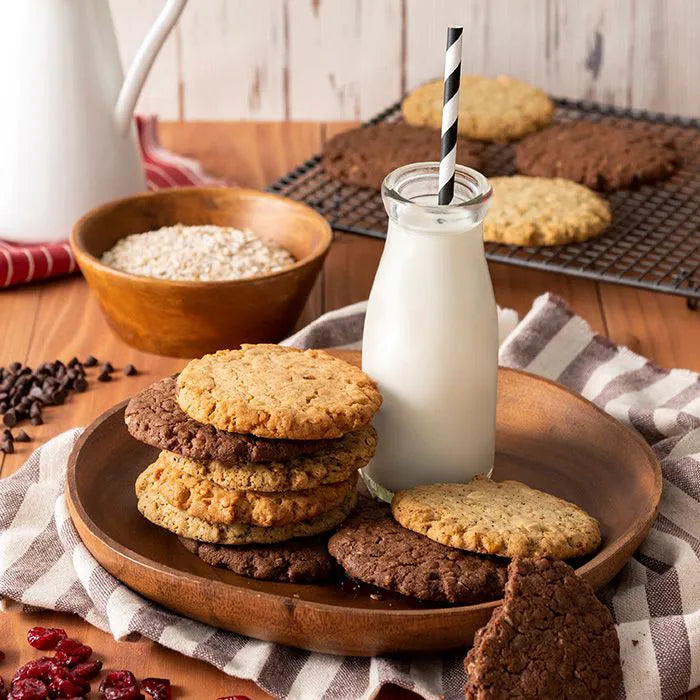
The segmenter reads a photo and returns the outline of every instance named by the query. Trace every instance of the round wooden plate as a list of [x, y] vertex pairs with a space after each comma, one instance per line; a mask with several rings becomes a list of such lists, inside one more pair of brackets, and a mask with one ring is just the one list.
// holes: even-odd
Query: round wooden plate
[[[128, 433], [123, 421], [124, 401], [98, 418], [82, 435], [69, 460], [67, 479], [68, 508], [83, 542], [99, 562], [117, 578], [146, 597], [191, 618], [253, 637], [315, 651], [355, 655], [444, 650], [469, 646], [475, 631], [485, 624], [497, 602], [472, 606], [441, 606], [426, 604], [386, 592], [370, 598], [375, 589], [348, 585], [302, 585], [257, 581], [206, 565], [182, 547], [175, 536], [143, 519], [137, 510], [133, 484], [138, 474], [156, 457], [157, 450], [135, 441]], [[602, 412], [591, 403], [556, 384], [517, 370], [501, 369], [499, 375], [497, 450], [494, 478], [512, 478], [577, 503], [600, 520], [604, 542], [602, 549], [588, 561], [580, 562], [577, 571], [597, 589], [617, 573], [645, 537], [653, 521], [661, 493], [661, 474], [658, 460], [639, 435]], [[359, 353], [343, 355], [347, 359], [359, 363]]]

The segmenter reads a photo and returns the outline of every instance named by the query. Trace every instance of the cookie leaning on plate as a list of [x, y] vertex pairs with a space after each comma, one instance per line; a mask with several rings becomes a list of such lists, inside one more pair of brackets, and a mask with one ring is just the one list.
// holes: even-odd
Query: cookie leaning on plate
[[198, 460], [241, 461], [259, 463], [283, 461], [303, 455], [309, 455], [331, 446], [332, 442], [323, 440], [272, 440], [220, 430], [210, 425], [198, 422], [183, 412], [177, 402], [177, 386], [175, 377], [168, 377], [155, 382], [130, 400], [125, 411], [125, 421], [129, 432], [135, 439], [163, 450], [168, 450]]
[[312, 455], [293, 458], [284, 462], [278, 461], [264, 463], [229, 461], [198, 461], [168, 451], [161, 453], [161, 458], [171, 466], [199, 479], [207, 479], [226, 489], [265, 492], [281, 492], [311, 489], [326, 484], [336, 483], [347, 480], [360, 469], [368, 464], [375, 452], [377, 441], [376, 432], [372, 426], [366, 426], [333, 441], [328, 448], [322, 449]]
[[323, 351], [305, 350], [263, 344], [259, 345], [243, 345], [240, 350], [225, 350], [190, 361], [178, 377], [178, 403], [184, 412], [196, 420], [226, 431], [252, 434], [258, 437], [309, 440], [340, 437], [346, 433], [367, 425], [381, 405], [381, 396], [374, 382], [358, 368]]
[[565, 179], [518, 176], [496, 177], [490, 180], [493, 190], [491, 207], [484, 221], [484, 239], [488, 241], [527, 246], [556, 245], [585, 240], [600, 234], [609, 226], [612, 217], [609, 205], [604, 199], [586, 187]]
[[157, 489], [148, 484], [141, 484], [137, 491], [138, 509], [144, 517], [153, 523], [180, 536], [206, 542], [234, 545], [279, 543], [298, 537], [306, 537], [329, 531], [345, 520], [356, 504], [357, 494], [353, 491], [345, 499], [341, 505], [315, 518], [297, 523], [268, 527], [264, 527], [243, 523], [223, 524], [210, 522], [188, 514], [170, 505]]
[[572, 568], [563, 562], [544, 558], [531, 559], [516, 559], [509, 565], [504, 602], [493, 614], [488, 624], [476, 633], [474, 643], [465, 660], [467, 700], [479, 700], [507, 698], [538, 698], [542, 700], [580, 699], [613, 700], [618, 696], [622, 680], [618, 638], [610, 612], [596, 597], [588, 583], [576, 575]]
[[417, 487], [396, 493], [392, 502], [393, 515], [401, 525], [443, 544], [470, 551], [507, 557], [543, 555], [562, 559], [586, 555], [596, 550], [601, 542], [600, 528], [597, 521], [576, 505], [516, 481], [495, 482], [483, 476], [476, 476], [468, 484], [436, 484]]
[[211, 523], [224, 524], [250, 524], [262, 527], [280, 526], [312, 519], [340, 505], [355, 488], [358, 477], [353, 476], [345, 481], [319, 486], [314, 489], [279, 493], [268, 493], [252, 491], [238, 491], [225, 489], [207, 480], [200, 480], [173, 467], [161, 456], [137, 478], [136, 491], [155, 490], [172, 506], [186, 514], [201, 518]]
[[[438, 160], [440, 153], [440, 133], [431, 128], [414, 126], [403, 123], [381, 123], [344, 132], [333, 137], [324, 147], [322, 161], [323, 167], [330, 177], [344, 183], [361, 187], [369, 187], [379, 190], [386, 175], [398, 167], [411, 163]], [[457, 163], [480, 170], [481, 163], [474, 144], [461, 136], [457, 141]]]
[[[460, 134], [472, 139], [497, 142], [517, 139], [550, 123], [554, 112], [554, 105], [544, 92], [538, 88], [507, 76], [492, 78], [474, 75], [468, 75], [461, 78], [458, 129]], [[441, 129], [444, 84], [442, 80], [435, 80], [416, 88], [402, 102], [402, 112], [405, 120], [410, 124]]]
[[336, 577], [340, 569], [327, 551], [327, 536], [320, 535], [312, 537], [290, 540], [279, 544], [239, 546], [217, 545], [180, 537], [181, 544], [208, 565], [227, 569], [239, 575], [256, 579], [296, 583], [315, 583], [328, 581]]
[[515, 160], [518, 171], [527, 175], [566, 178], [598, 190], [613, 190], [644, 182], [668, 177], [675, 169], [679, 161], [679, 156], [673, 144], [654, 134], [631, 125], [616, 125], [586, 122], [568, 122], [551, 126], [535, 134], [529, 135], [515, 146]]
[[473, 604], [498, 599], [503, 593], [507, 561], [473, 554], [439, 544], [424, 536], [403, 528], [392, 518], [390, 509], [387, 505], [361, 498], [357, 509], [350, 517], [329, 539], [328, 550], [351, 578], [408, 596], [428, 601]]

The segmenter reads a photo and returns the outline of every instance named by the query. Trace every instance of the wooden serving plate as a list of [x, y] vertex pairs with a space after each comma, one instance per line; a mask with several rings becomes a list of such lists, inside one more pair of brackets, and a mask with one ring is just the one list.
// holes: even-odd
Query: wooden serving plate
[[[443, 606], [427, 604], [386, 592], [370, 597], [376, 589], [345, 584], [325, 585], [301, 585], [251, 580], [205, 564], [182, 547], [175, 536], [149, 523], [137, 512], [134, 483], [137, 476], [159, 452], [130, 438], [123, 421], [124, 401], [98, 418], [82, 435], [68, 462], [67, 492], [70, 514], [86, 547], [110, 573], [140, 594], [188, 617], [253, 637], [320, 652], [356, 655], [446, 650], [470, 645], [474, 632], [486, 622], [498, 602], [469, 606]], [[499, 375], [497, 450], [494, 478], [513, 478], [579, 504], [601, 522], [604, 545], [596, 555], [578, 566], [577, 572], [597, 589], [612, 578], [644, 539], [654, 519], [662, 488], [660, 464], [641, 437], [584, 399], [554, 383], [517, 370], [501, 369]], [[345, 353], [344, 358], [359, 363], [359, 353]]]

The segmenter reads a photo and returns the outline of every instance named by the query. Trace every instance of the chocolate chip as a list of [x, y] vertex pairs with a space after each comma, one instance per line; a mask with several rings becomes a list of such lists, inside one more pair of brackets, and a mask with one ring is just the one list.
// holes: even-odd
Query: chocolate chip
[[23, 430], [22, 429], [18, 431], [18, 432], [14, 439], [17, 442], [29, 442], [31, 439], [29, 435]]
[[74, 383], [74, 389], [78, 392], [84, 392], [88, 387], [88, 383], [84, 378], [80, 377]]
[[98, 376], [97, 379], [100, 382], [109, 382], [113, 379], [109, 373], [109, 372], [103, 370]]
[[7, 402], [0, 402], [0, 414], [4, 413], [7, 411], [9, 407]]
[[84, 360], [83, 365], [86, 367], [93, 367], [97, 365], [98, 361], [93, 355], [90, 355]]
[[3, 419], [3, 424], [10, 428], [13, 427], [17, 424], [17, 415], [15, 409], [10, 409], [4, 414]]
[[41, 406], [39, 402], [34, 402], [31, 406], [29, 411], [29, 415], [32, 417], [41, 415]]
[[14, 454], [14, 445], [12, 441], [4, 440], [0, 445], [0, 451], [6, 454]]
[[114, 369], [111, 363], [107, 362], [102, 365], [101, 370], [104, 373], [111, 373], [115, 370]]
[[133, 364], [127, 364], [124, 368], [124, 374], [127, 376], [134, 376], [138, 374], [138, 371]]
[[36, 426], [41, 425], [43, 424], [43, 420], [40, 414], [36, 415], [35, 415], [30, 418], [31, 423]]
[[31, 398], [41, 400], [44, 395], [42, 388], [38, 386], [35, 386], [30, 389], [28, 396]]
[[2, 432], [2, 439], [5, 440], [12, 440], [13, 438], [11, 430], [9, 428], [5, 428]]
[[73, 356], [71, 359], [68, 363], [68, 368], [73, 368], [81, 364], [77, 357]]
[[52, 400], [54, 404], [59, 405], [64, 403], [67, 396], [67, 392], [63, 389], [57, 389], [52, 395]]
[[17, 374], [22, 367], [22, 363], [18, 361], [14, 361], [16, 362], [12, 362], [9, 366], [9, 370], [14, 374]]

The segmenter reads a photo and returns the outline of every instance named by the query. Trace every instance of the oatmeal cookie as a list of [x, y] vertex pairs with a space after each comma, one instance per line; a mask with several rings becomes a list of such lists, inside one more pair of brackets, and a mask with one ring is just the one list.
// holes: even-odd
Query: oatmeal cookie
[[518, 176], [492, 178], [493, 195], [490, 209], [484, 221], [484, 240], [526, 246], [554, 245], [586, 240], [600, 234], [609, 226], [612, 217], [609, 204], [601, 197], [586, 187], [565, 179]]
[[498, 599], [502, 595], [506, 574], [507, 560], [473, 554], [439, 544], [421, 535], [404, 528], [393, 519], [389, 506], [361, 497], [358, 509], [329, 540], [328, 549], [350, 577], [383, 588], [426, 601], [472, 604]]
[[355, 489], [357, 477], [333, 484], [323, 485], [309, 490], [274, 493], [227, 490], [207, 480], [199, 480], [170, 465], [166, 456], [161, 453], [156, 462], [149, 466], [138, 478], [136, 484], [137, 494], [147, 490], [157, 490], [170, 505], [185, 513], [213, 523], [230, 524], [250, 524], [263, 527], [286, 525], [311, 519], [339, 506], [350, 492]]
[[211, 523], [181, 511], [169, 504], [156, 488], [146, 487], [138, 493], [138, 508], [142, 515], [152, 523], [183, 537], [207, 542], [231, 545], [266, 544], [283, 542], [295, 538], [316, 535], [333, 529], [345, 519], [355, 506], [358, 494], [353, 490], [339, 506], [323, 514], [309, 520], [280, 526], [264, 527], [248, 524], [223, 524]]
[[[386, 175], [398, 167], [411, 163], [440, 160], [440, 132], [432, 128], [412, 126], [404, 123], [382, 123], [344, 132], [333, 137], [325, 146], [322, 160], [323, 168], [331, 178], [347, 184], [379, 190]], [[481, 166], [476, 145], [463, 137], [457, 139], [457, 163], [480, 170]]]
[[221, 430], [194, 420], [184, 413], [177, 402], [177, 386], [175, 377], [168, 377], [155, 382], [130, 400], [125, 411], [125, 421], [130, 434], [141, 442], [197, 460], [219, 460], [223, 462], [251, 462], [255, 463], [280, 462], [305, 455], [309, 455], [335, 445], [331, 440], [273, 440]]
[[[461, 78], [458, 129], [460, 134], [470, 139], [499, 142], [517, 139], [550, 123], [554, 112], [554, 104], [541, 89], [507, 76], [489, 77], [468, 75]], [[442, 80], [434, 80], [415, 89], [403, 100], [402, 109], [404, 119], [410, 124], [441, 129], [444, 85]]]
[[340, 437], [369, 423], [381, 404], [381, 397], [374, 382], [358, 368], [321, 350], [304, 350], [268, 344], [242, 345], [241, 350], [225, 350], [190, 361], [178, 377], [178, 402], [183, 411], [196, 420], [226, 431], [254, 434], [259, 437], [308, 440]]
[[396, 492], [392, 502], [392, 513], [403, 526], [443, 544], [471, 551], [508, 557], [540, 555], [564, 558], [583, 556], [596, 550], [602, 541], [598, 522], [577, 505], [514, 481], [497, 482], [483, 476], [476, 476], [468, 484], [433, 484]]
[[679, 162], [678, 154], [673, 144], [656, 135], [632, 125], [625, 126], [580, 121], [557, 124], [528, 136], [515, 146], [515, 160], [518, 171], [526, 175], [565, 178], [598, 190], [611, 191], [648, 181], [666, 178], [672, 174]]
[[377, 441], [374, 428], [367, 426], [331, 442], [331, 446], [310, 456], [294, 458], [284, 462], [255, 463], [247, 462], [198, 461], [170, 452], [164, 452], [164, 459], [168, 465], [199, 479], [206, 479], [226, 489], [243, 491], [276, 492], [312, 489], [325, 484], [337, 483], [351, 478], [358, 470], [367, 465], [374, 453]]
[[279, 544], [263, 545], [237, 546], [213, 544], [180, 537], [180, 541], [187, 549], [209, 565], [227, 569], [239, 575], [256, 579], [296, 583], [316, 583], [327, 582], [337, 577], [339, 569], [327, 549], [327, 536], [320, 535], [312, 537], [290, 540]]
[[500, 700], [506, 698], [538, 698], [542, 700], [615, 700], [621, 687], [622, 675], [617, 634], [610, 612], [596, 597], [591, 587], [564, 562], [543, 558], [514, 560], [509, 567], [503, 605], [496, 609], [487, 625], [476, 633], [473, 647], [466, 656], [465, 667], [467, 677], [466, 700]]

